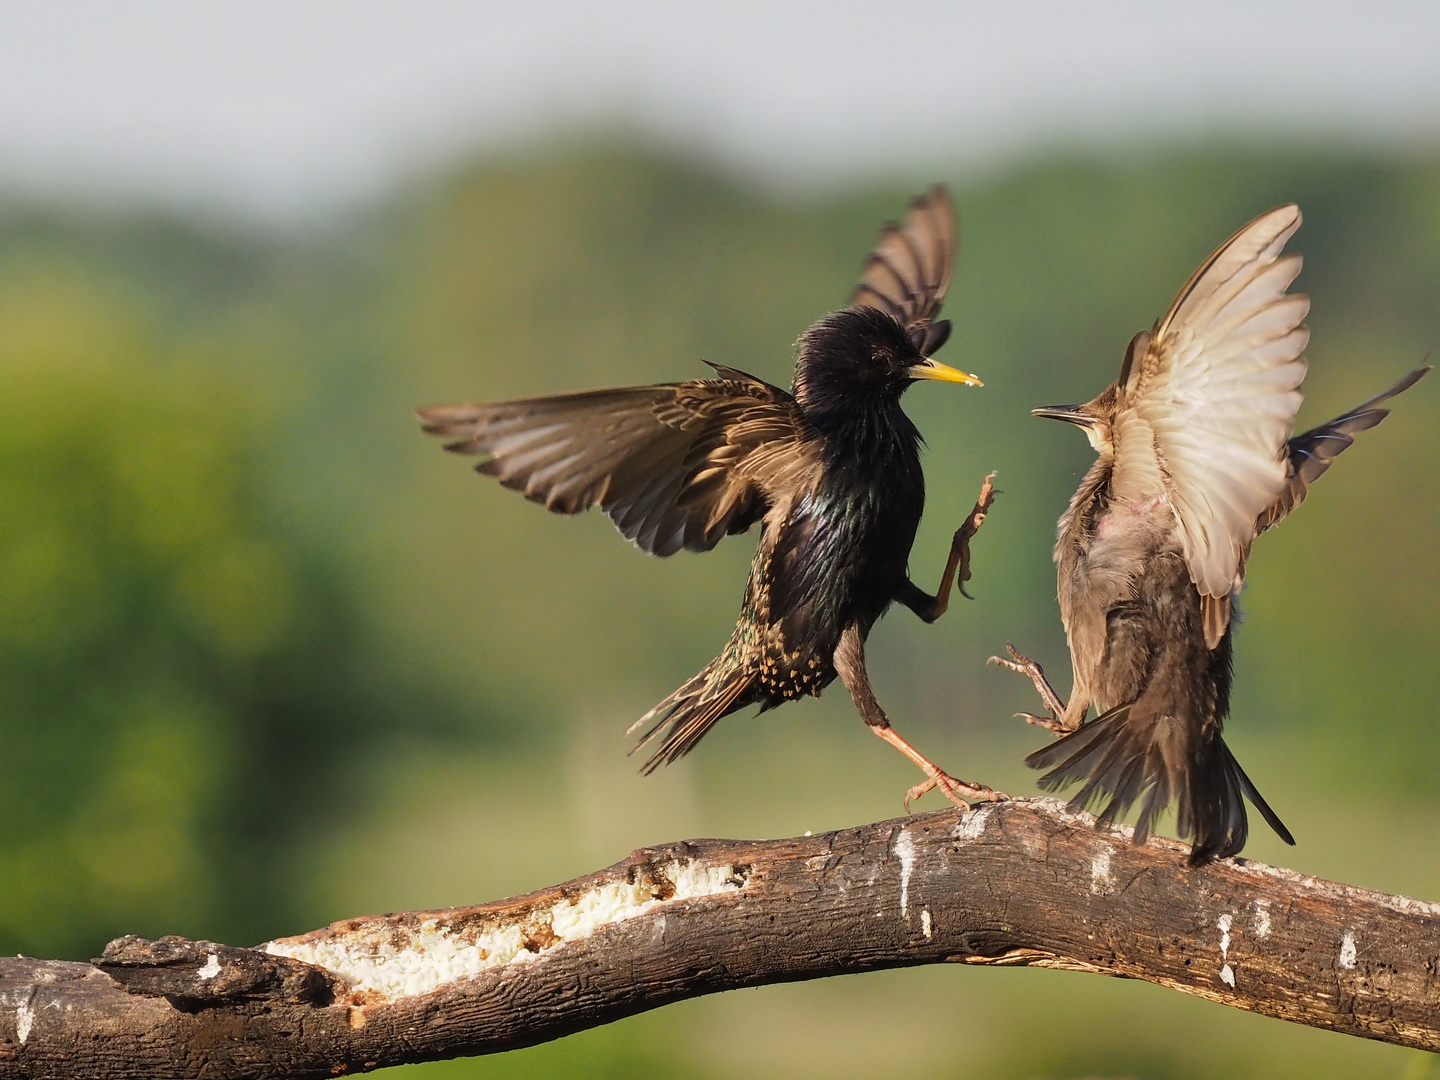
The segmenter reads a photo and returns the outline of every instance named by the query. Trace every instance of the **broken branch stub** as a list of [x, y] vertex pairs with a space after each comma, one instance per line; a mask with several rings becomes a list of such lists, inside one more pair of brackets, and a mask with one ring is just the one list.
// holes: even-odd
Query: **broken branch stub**
[[1440, 1051], [1440, 906], [1346, 886], [1238, 859], [1189, 869], [1185, 845], [1157, 838], [1135, 847], [1126, 828], [1101, 827], [1052, 800], [1017, 800], [963, 813], [949, 810], [820, 835], [773, 841], [695, 841], [639, 851], [617, 866], [529, 896], [474, 907], [360, 918], [249, 950], [177, 939], [120, 939], [93, 965], [0, 960], [0, 1077], [144, 1076], [302, 1077], [502, 1050], [541, 1042], [681, 999], [743, 986], [934, 962], [1043, 966], [1137, 978], [1290, 1021]]

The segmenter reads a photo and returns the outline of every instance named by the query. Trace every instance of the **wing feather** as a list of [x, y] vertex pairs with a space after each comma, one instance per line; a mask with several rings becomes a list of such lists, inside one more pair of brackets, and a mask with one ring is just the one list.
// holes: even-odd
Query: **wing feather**
[[745, 531], [766, 512], [779, 485], [818, 465], [803, 439], [803, 418], [789, 393], [737, 370], [716, 366], [720, 378], [585, 392], [496, 403], [441, 406], [417, 410], [426, 432], [452, 438], [447, 450], [486, 457], [475, 469], [559, 514], [575, 514], [598, 504], [625, 537], [650, 554], [669, 555], [681, 549], [707, 551], [728, 534]]
[[913, 202], [903, 223], [890, 223], [883, 229], [865, 265], [851, 305], [876, 308], [887, 313], [909, 331], [912, 340], [927, 357], [947, 340], [951, 324], [935, 320], [952, 279], [958, 232], [955, 209], [946, 189], [938, 184]]
[[[1225, 599], [1242, 583], [1245, 554], [1256, 534], [1258, 519], [1283, 494], [1290, 474], [1287, 444], [1300, 403], [1305, 364], [1307, 297], [1286, 292], [1302, 266], [1298, 256], [1280, 256], [1284, 245], [1301, 223], [1299, 209], [1288, 205], [1260, 216], [1235, 234], [1200, 267], [1153, 330], [1141, 363], [1132, 365], [1114, 426], [1117, 458], [1116, 489], [1133, 498], [1147, 493], [1166, 496], [1175, 514], [1190, 575], [1203, 598]], [[1221, 622], [1221, 604], [1209, 621]]]
[[1288, 440], [1288, 480], [1278, 499], [1261, 514], [1256, 523], [1257, 534], [1274, 526], [1302, 503], [1308, 493], [1308, 489], [1353, 442], [1355, 434], [1379, 425], [1389, 414], [1389, 409], [1380, 407], [1383, 403], [1410, 388], [1431, 370], [1431, 365], [1426, 364], [1410, 372], [1390, 388], [1332, 420]]
[[1164, 336], [1175, 322], [1202, 324], [1209, 321], [1209, 314], [1203, 309], [1220, 299], [1223, 304], [1249, 279], [1243, 272], [1249, 266], [1264, 267], [1274, 262], [1283, 246], [1298, 228], [1302, 220], [1298, 207], [1291, 204], [1267, 212], [1243, 227], [1221, 246], [1197, 269], [1177, 296], [1170, 309], [1156, 326], [1153, 333], [1156, 338]]

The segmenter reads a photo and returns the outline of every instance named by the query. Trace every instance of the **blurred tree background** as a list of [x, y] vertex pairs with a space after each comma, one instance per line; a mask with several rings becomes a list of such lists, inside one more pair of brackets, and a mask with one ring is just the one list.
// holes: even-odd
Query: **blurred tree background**
[[[788, 202], [708, 165], [616, 140], [487, 159], [400, 192], [368, 213], [306, 232], [202, 226], [175, 216], [11, 203], [0, 216], [0, 802], [0, 950], [88, 958], [121, 932], [255, 942], [366, 912], [470, 903], [536, 888], [618, 859], [637, 846], [694, 835], [779, 836], [896, 816], [914, 770], [865, 731], [841, 689], [759, 719], [737, 714], [680, 765], [641, 779], [621, 732], [715, 653], [731, 628], [754, 538], [735, 538], [704, 558], [647, 559], [620, 541], [602, 516], [558, 519], [481, 479], [415, 431], [413, 405], [696, 376], [704, 357], [789, 385], [794, 338], [844, 300], [880, 222], [904, 211], [904, 186]], [[898, 727], [951, 770], [1023, 795], [1035, 789], [1019, 759], [1047, 736], [1008, 717], [1035, 704], [1028, 682], [983, 664], [1010, 639], [1069, 686], [1049, 553], [1056, 519], [1092, 453], [1077, 432], [1029, 418], [1030, 406], [1087, 399], [1115, 375], [1126, 340], [1160, 314], [1198, 261], [1254, 213], [1292, 199], [1304, 208], [1302, 288], [1314, 298], [1305, 424], [1326, 419], [1390, 384], [1440, 340], [1440, 160], [1214, 146], [1138, 157], [1056, 159], [954, 186], [965, 228], [944, 359], [984, 377], [984, 390], [920, 385], [906, 403], [926, 436], [930, 501], [911, 569], [929, 583], [988, 469], [1005, 492], [975, 544], [974, 595], [932, 628], [898, 610], [875, 631], [871, 669]], [[1301, 841], [1292, 851], [1260, 829], [1246, 855], [1380, 889], [1438, 898], [1440, 619], [1440, 429], [1434, 380], [1420, 385], [1318, 485], [1302, 512], [1257, 547], [1245, 596], [1231, 746]], [[667, 1075], [848, 1076], [1428, 1076], [1426, 1056], [1246, 1015], [1149, 986], [1042, 971], [923, 969], [738, 993], [682, 1005], [525, 1052], [399, 1071], [419, 1077]]]

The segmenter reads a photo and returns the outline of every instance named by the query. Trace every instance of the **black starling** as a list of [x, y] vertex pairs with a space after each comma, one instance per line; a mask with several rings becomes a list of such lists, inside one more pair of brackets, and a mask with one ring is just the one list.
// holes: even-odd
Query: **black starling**
[[790, 393], [742, 371], [712, 364], [718, 377], [488, 404], [443, 406], [418, 410], [426, 432], [454, 438], [447, 450], [486, 456], [476, 469], [557, 513], [574, 514], [598, 504], [626, 538], [647, 553], [666, 557], [680, 550], [704, 551], [760, 521], [762, 530], [736, 629], [719, 656], [631, 727], [645, 727], [639, 746], [660, 738], [643, 771], [680, 759], [722, 717], [756, 703], [763, 712], [794, 698], [818, 694], [839, 675], [870, 729], [905, 753], [929, 778], [909, 795], [937, 786], [952, 800], [1004, 798], [989, 788], [951, 779], [894, 731], [870, 688], [863, 647], [873, 623], [897, 600], [929, 623], [945, 612], [953, 585], [968, 578], [968, 543], [994, 495], [988, 477], [975, 508], [956, 534], [937, 592], [929, 595], [909, 579], [906, 566], [925, 502], [919, 432], [900, 407], [901, 395], [918, 379], [980, 386], [980, 380], [929, 359], [948, 337], [951, 324], [935, 319], [952, 277], [956, 240], [955, 210], [942, 187], [913, 202], [905, 222], [884, 228], [849, 306], [821, 318], [802, 335]]
[[[1247, 838], [1246, 797], [1287, 844], [1294, 839], [1245, 775], [1220, 735], [1229, 707], [1235, 603], [1253, 540], [1304, 501], [1308, 488], [1361, 431], [1377, 425], [1389, 414], [1380, 404], [1411, 386], [1430, 369], [1422, 366], [1376, 397], [1328, 423], [1291, 438], [1306, 367], [1308, 297], [1285, 293], [1301, 267], [1301, 257], [1280, 252], [1302, 220], [1297, 206], [1276, 208], [1246, 225], [1203, 263], [1159, 322], [1130, 341], [1118, 380], [1087, 404], [1036, 409], [1033, 414], [1079, 425], [1099, 455], [1061, 519], [1055, 551], [1060, 606], [1073, 663], [1073, 692], [1067, 708], [1034, 663], [1011, 648], [1009, 660], [991, 660], [1030, 675], [1052, 715], [1027, 718], [1065, 736], [1025, 759], [1031, 767], [1050, 769], [1039, 782], [1046, 791], [1083, 781], [1070, 805], [1082, 807], [1108, 798], [1100, 820], [1114, 821], [1142, 799], [1134, 839], [1143, 842], [1162, 809], [1175, 801], [1179, 834], [1192, 839], [1191, 864], [1239, 853]], [[1083, 722], [1092, 703], [1099, 715]]]

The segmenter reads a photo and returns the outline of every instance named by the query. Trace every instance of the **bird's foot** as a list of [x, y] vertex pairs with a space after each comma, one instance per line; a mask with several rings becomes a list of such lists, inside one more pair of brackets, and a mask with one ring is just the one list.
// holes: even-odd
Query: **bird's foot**
[[898, 749], [923, 771], [928, 780], [909, 789], [905, 796], [905, 807], [908, 814], [910, 801], [934, 788], [938, 788], [951, 802], [966, 810], [970, 808], [967, 799], [982, 801], [1008, 801], [1009, 796], [983, 785], [964, 782], [951, 777], [932, 762], [895, 731], [881, 714], [881, 722], [869, 724], [872, 732]]
[[944, 796], [957, 806], [966, 810], [971, 810], [970, 800], [988, 802], [1006, 801], [1011, 797], [988, 786], [957, 780], [937, 768], [926, 780], [909, 788], [904, 797], [905, 810], [908, 814], [911, 801], [937, 787]]
[[1060, 719], [1065, 711], [1065, 706], [1048, 682], [1040, 665], [1035, 661], [1022, 654], [1012, 644], [1007, 643], [1006, 648], [1010, 658], [995, 656], [988, 658], [987, 663], [1013, 670], [1030, 678], [1045, 706], [1050, 711], [1048, 716], [1040, 716], [1026, 712], [1014, 713], [1015, 716], [1059, 734], [1067, 733], [1068, 729]]
[[[986, 663], [1004, 667], [1025, 675], [1035, 681], [1038, 689], [1044, 677], [1043, 670], [1039, 663], [1019, 652], [1012, 644], [1007, 642], [1006, 647], [1008, 658], [991, 655]], [[1044, 691], [1040, 692], [1044, 697]]]
[[973, 599], [963, 586], [971, 578], [969, 541], [983, 524], [995, 496], [1001, 493], [992, 486], [996, 474], [992, 472], [985, 477], [980, 493], [970, 514], [954, 535], [952, 545], [960, 551], [957, 578], [957, 587], [961, 594], [968, 599]]
[[1058, 735], [1068, 734], [1069, 730], [1060, 720], [1052, 715], [1038, 715], [1027, 712], [1022, 711], [1013, 713], [1013, 717], [1022, 719], [1031, 724], [1042, 727]]

